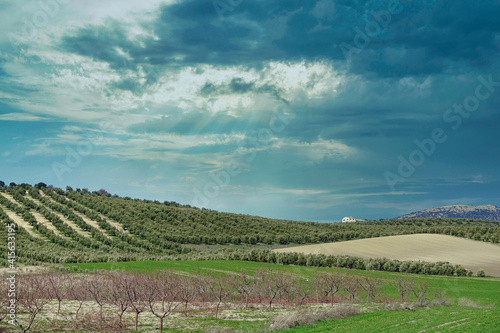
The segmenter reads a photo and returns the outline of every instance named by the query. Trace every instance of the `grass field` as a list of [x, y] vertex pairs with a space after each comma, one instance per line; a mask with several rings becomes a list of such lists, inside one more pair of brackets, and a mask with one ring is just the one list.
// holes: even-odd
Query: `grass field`
[[374, 333], [378, 332], [382, 333], [391, 332], [397, 333], [432, 332], [466, 332], [470, 333], [475, 332], [479, 333], [488, 332], [500, 332], [500, 326], [498, 323], [498, 312], [494, 309], [488, 309], [466, 308], [458, 306], [453, 306], [449, 307], [434, 307], [429, 310], [424, 308], [420, 308], [415, 311], [376, 311], [344, 319], [325, 321], [312, 326], [301, 326], [284, 332], [297, 333], [342, 332], [369, 332]]
[[273, 250], [277, 252], [300, 252], [308, 254], [348, 255], [366, 258], [375, 258], [382, 257], [401, 260], [419, 260], [431, 262], [447, 261], [453, 264], [458, 264], [475, 272], [483, 268], [487, 275], [500, 276], [500, 246], [493, 244], [444, 235], [430, 234], [414, 234], [412, 235], [404, 235], [364, 239], [340, 242], [291, 247]]
[[[171, 269], [184, 273], [196, 273], [202, 271], [214, 274], [232, 274], [243, 271], [253, 274], [257, 269], [268, 268], [285, 271], [308, 278], [322, 271], [339, 271], [361, 276], [368, 275], [387, 280], [403, 275], [412, 277], [418, 281], [428, 281], [430, 295], [437, 290], [442, 290], [454, 306], [448, 307], [442, 307], [420, 308], [415, 311], [391, 311], [379, 310], [344, 319], [322, 322], [312, 326], [304, 326], [288, 331], [293, 332], [328, 332], [332, 331], [347, 332], [415, 332], [425, 330], [425, 332], [443, 332], [451, 330], [455, 332], [500, 332], [500, 278], [479, 278], [428, 276], [396, 273], [311, 267], [277, 265], [242, 261], [174, 261], [150, 262], [72, 264], [64, 266], [92, 270], [97, 269], [151, 272], [158, 270]], [[209, 322], [220, 327], [229, 327], [246, 332], [261, 332], [269, 326], [269, 321], [253, 322], [239, 322], [218, 319]], [[385, 294], [386, 298], [397, 298], [396, 291], [390, 287], [386, 287]], [[468, 299], [473, 307], [457, 306], [462, 303], [464, 299]], [[474, 306], [488, 307], [492, 308], [478, 308]]]

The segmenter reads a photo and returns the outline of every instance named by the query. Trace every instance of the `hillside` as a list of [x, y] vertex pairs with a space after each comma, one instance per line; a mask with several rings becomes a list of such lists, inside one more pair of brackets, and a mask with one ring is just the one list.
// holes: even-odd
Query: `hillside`
[[430, 218], [455, 218], [476, 219], [492, 221], [500, 221], [500, 208], [490, 204], [490, 205], [469, 206], [467, 205], [455, 205], [438, 207], [408, 214], [398, 217], [398, 219]]
[[365, 258], [386, 258], [398, 260], [407, 260], [433, 262], [445, 261], [462, 266], [475, 272], [483, 268], [489, 275], [500, 276], [500, 246], [492, 244], [443, 235], [427, 234], [392, 236], [333, 243], [299, 246], [273, 250], [278, 253], [289, 252], [298, 252], [308, 254], [341, 255], [347, 255]]
[[[223, 250], [239, 251], [241, 257], [253, 249], [264, 249], [275, 246], [336, 242], [376, 237], [421, 233], [444, 234], [496, 243], [500, 242], [500, 223], [496, 222], [456, 219], [414, 219], [358, 222], [349, 224], [300, 222], [272, 219], [255, 216], [228, 213], [196, 208], [171, 202], [163, 202], [126, 198], [78, 189], [62, 190], [24, 184], [19, 186], [0, 187], [0, 233], [4, 239], [10, 226], [15, 226], [17, 260], [27, 264], [125, 261], [138, 260], [167, 260], [183, 258], [205, 258], [212, 253], [220, 259], [227, 258], [231, 255]], [[0, 242], [0, 265], [6, 266], [6, 240]], [[258, 259], [257, 255], [253, 254], [251, 258]]]

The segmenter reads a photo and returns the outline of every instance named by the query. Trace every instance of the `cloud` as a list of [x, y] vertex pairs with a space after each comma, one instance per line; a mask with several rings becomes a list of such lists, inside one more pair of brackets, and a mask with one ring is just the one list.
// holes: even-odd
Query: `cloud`
[[31, 121], [29, 122], [36, 121], [46, 121], [47, 119], [48, 118], [37, 116], [32, 114], [26, 113], [8, 113], [4, 114], [0, 114], [0, 120], [7, 121]]
[[[12, 49], [6, 34], [0, 36], [0, 120], [0, 134], [6, 152], [19, 152], [26, 164], [49, 168], [54, 156], [61, 155], [63, 160], [67, 150], [93, 139], [89, 161], [75, 169], [72, 178], [80, 173], [86, 182], [92, 170], [113, 170], [99, 181], [117, 186], [155, 184], [156, 188], [132, 189], [141, 195], [160, 196], [163, 189], [177, 188], [186, 201], [195, 183], [222, 169], [228, 162], [256, 154], [250, 163], [242, 162], [242, 173], [232, 179], [227, 196], [221, 191], [220, 201], [227, 201], [226, 207], [247, 213], [250, 205], [260, 214], [286, 215], [298, 218], [328, 217], [348, 206], [380, 218], [400, 206], [459, 198], [458, 191], [471, 192], [470, 197], [496, 198], [500, 149], [496, 142], [500, 116], [497, 109], [500, 98], [496, 92], [469, 117], [459, 131], [450, 132], [442, 113], [474, 92], [478, 76], [498, 72], [500, 39], [499, 4], [491, 0], [477, 4], [447, 0], [401, 1], [401, 12], [392, 14], [389, 23], [370, 37], [348, 61], [340, 45], [352, 44], [379, 11], [388, 11], [388, 1], [244, 1], [220, 17], [211, 0], [181, 1], [91, 0], [84, 2], [67, 2], [36, 35], [24, 37], [19, 49]], [[415, 147], [415, 140], [426, 139], [436, 126], [447, 130], [450, 138], [393, 194], [388, 194], [383, 172], [397, 169], [398, 156], [407, 156]], [[40, 9], [39, 2], [25, 3], [9, 0], [0, 14], [2, 31], [21, 31], [24, 16], [30, 19]], [[287, 106], [287, 126], [256, 145], [251, 143], [282, 107]], [[8, 159], [2, 166], [2, 173], [32, 174]], [[245, 192], [246, 186], [253, 186], [253, 190]]]

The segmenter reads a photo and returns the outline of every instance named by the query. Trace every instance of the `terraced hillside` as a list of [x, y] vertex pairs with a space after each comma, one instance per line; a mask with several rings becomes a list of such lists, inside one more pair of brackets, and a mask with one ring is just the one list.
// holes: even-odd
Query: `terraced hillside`
[[[125, 198], [70, 188], [66, 191], [39, 186], [35, 187], [24, 184], [19, 186], [0, 187], [0, 228], [4, 236], [7, 225], [14, 224], [17, 228], [17, 255], [19, 261], [29, 264], [46, 262], [59, 263], [94, 262], [173, 259], [181, 256], [185, 259], [196, 258], [211, 258], [202, 248], [209, 248], [219, 260], [230, 256], [221, 249], [227, 248], [245, 251], [272, 246], [324, 243], [387, 236], [421, 233], [450, 235], [495, 243], [500, 241], [500, 222], [457, 219], [425, 219], [370, 221], [347, 224], [312, 223], [270, 219], [254, 216], [226, 213], [180, 205], [174, 202], [163, 202]], [[260, 254], [251, 253], [248, 260], [264, 260]], [[0, 263], [6, 266], [6, 258], [2, 256]], [[1, 242], [0, 247], [5, 247], [6, 242]], [[1, 251], [3, 256], [8, 251]]]

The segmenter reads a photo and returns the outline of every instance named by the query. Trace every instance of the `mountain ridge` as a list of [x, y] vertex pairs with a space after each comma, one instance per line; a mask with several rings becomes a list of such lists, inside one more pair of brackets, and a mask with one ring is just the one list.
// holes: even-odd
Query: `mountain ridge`
[[492, 221], [500, 221], [500, 208], [492, 204], [488, 204], [486, 205], [480, 205], [476, 206], [468, 205], [451, 205], [436, 207], [420, 211], [414, 212], [397, 217], [397, 219], [431, 218], [457, 218], [476, 219]]

